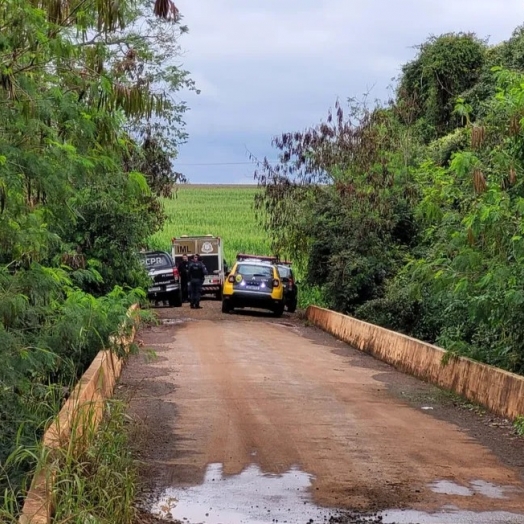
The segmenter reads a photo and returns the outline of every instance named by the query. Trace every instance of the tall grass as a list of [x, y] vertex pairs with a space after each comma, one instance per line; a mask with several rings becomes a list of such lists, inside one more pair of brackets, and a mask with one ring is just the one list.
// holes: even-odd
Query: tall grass
[[[131, 524], [135, 518], [134, 502], [137, 480], [137, 469], [133, 457], [125, 411], [126, 403], [116, 400], [111, 400], [106, 402], [106, 414], [91, 443], [80, 448], [74, 445], [52, 450], [40, 448], [31, 449], [22, 446], [9, 457], [7, 465], [15, 465], [19, 461], [27, 462], [27, 455], [31, 455], [36, 466], [35, 472], [49, 470], [54, 477], [52, 496], [55, 509], [53, 524], [84, 524], [88, 523], [105, 524]], [[0, 521], [9, 524], [17, 523], [23, 501], [20, 493], [13, 490], [7, 492], [0, 510]], [[72, 433], [70, 443], [77, 442], [85, 437]]]
[[165, 199], [163, 203], [168, 219], [162, 231], [151, 237], [150, 244], [152, 248], [165, 250], [171, 252], [171, 237], [185, 235], [201, 235], [210, 234], [223, 238], [226, 259], [231, 265], [239, 251], [260, 254], [270, 254], [270, 242], [266, 231], [257, 224], [253, 207], [254, 197], [258, 189], [250, 186], [222, 186], [218, 185], [206, 186], [194, 186], [188, 185], [179, 187], [176, 197], [172, 199]]

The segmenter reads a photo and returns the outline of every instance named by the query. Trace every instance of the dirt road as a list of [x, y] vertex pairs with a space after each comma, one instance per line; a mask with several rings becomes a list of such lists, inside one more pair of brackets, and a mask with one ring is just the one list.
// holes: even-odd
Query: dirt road
[[[208, 491], [200, 505], [248, 493], [250, 482], [257, 477], [260, 483], [248, 500], [236, 504], [257, 507], [257, 492], [263, 501], [264, 479], [294, 478], [299, 484], [295, 490], [308, 492], [299, 504], [364, 511], [413, 510], [405, 514], [429, 523], [433, 512], [440, 512], [442, 523], [447, 510], [453, 512], [458, 523], [476, 515], [474, 522], [524, 522], [524, 445], [506, 423], [456, 407], [452, 398], [353, 349], [314, 328], [305, 326], [289, 316], [279, 319], [258, 315], [220, 315], [217, 302], [204, 302], [204, 310], [193, 312], [187, 308], [158, 310], [164, 322], [139, 334], [144, 350], [154, 349], [157, 358], [146, 358], [146, 353], [133, 357], [123, 374], [121, 390], [132, 395], [130, 411], [147, 429], [147, 437], [142, 439], [138, 449], [145, 464], [143, 474], [150, 491], [148, 501], [166, 515], [179, 503], [177, 517], [191, 520], [194, 509], [181, 516], [183, 495], [201, 485], [216, 482], [215, 496]], [[273, 522], [277, 511], [269, 506], [267, 520], [230, 515], [230, 522]], [[275, 505], [289, 504], [289, 522], [308, 522], [297, 517], [289, 499], [279, 499]], [[228, 490], [227, 479], [237, 479], [237, 489]], [[289, 479], [276, 491], [280, 493], [294, 483]], [[395, 512], [397, 522], [413, 522], [400, 519], [404, 513]], [[208, 509], [205, 522], [214, 522]], [[177, 490], [170, 497], [168, 487]]]

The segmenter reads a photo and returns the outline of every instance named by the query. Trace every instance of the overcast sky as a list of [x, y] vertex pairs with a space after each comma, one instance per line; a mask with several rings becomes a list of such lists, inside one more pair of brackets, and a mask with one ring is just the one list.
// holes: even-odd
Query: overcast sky
[[181, 149], [175, 164], [194, 183], [252, 183], [253, 165], [249, 163], [248, 151], [259, 157], [277, 158], [271, 145], [271, 137], [286, 131], [302, 130], [323, 120], [337, 98], [360, 97], [371, 89], [371, 98], [385, 99], [403, 65], [417, 54], [414, 45], [422, 43], [429, 36], [448, 32], [471, 31], [495, 44], [510, 37], [513, 29], [524, 22], [524, 0], [175, 0], [191, 32], [180, 39], [183, 50], [181, 61], [201, 90], [201, 95], [189, 93], [184, 96], [190, 108], [186, 118], [189, 140]]

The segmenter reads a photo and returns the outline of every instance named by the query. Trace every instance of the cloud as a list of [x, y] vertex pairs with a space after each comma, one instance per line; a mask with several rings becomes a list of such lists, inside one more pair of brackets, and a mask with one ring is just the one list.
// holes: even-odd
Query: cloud
[[416, 55], [415, 47], [430, 36], [447, 32], [472, 31], [494, 43], [509, 38], [514, 28], [524, 20], [524, 2], [518, 0], [340, 0], [177, 0], [177, 4], [191, 32], [181, 39], [184, 67], [190, 71], [201, 91], [200, 95], [188, 94], [187, 99], [190, 110], [186, 117], [189, 142], [182, 147], [177, 161], [193, 182], [232, 183], [252, 175], [253, 168], [244, 164], [206, 166], [190, 166], [199, 163], [218, 164], [248, 161], [246, 148], [257, 155], [275, 157], [270, 144], [272, 136], [313, 125], [323, 119], [337, 98], [358, 97], [372, 89], [371, 97], [385, 99], [402, 66]]

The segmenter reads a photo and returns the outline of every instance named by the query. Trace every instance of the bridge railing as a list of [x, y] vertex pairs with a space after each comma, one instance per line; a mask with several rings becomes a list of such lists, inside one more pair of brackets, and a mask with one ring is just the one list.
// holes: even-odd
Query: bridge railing
[[524, 377], [510, 372], [463, 357], [451, 355], [439, 347], [352, 317], [315, 306], [309, 306], [306, 312], [306, 317], [311, 323], [356, 348], [392, 365], [399, 370], [458, 394], [471, 401], [484, 406], [497, 415], [513, 420], [524, 414]]

